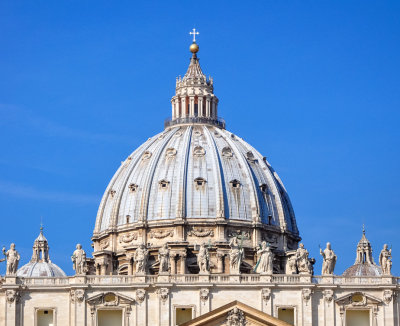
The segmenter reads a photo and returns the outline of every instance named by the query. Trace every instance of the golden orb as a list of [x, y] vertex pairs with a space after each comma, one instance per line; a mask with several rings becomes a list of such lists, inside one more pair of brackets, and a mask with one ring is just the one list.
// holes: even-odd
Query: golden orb
[[196, 53], [200, 50], [199, 49], [198, 43], [197, 45], [194, 41], [190, 46], [190, 50], [192, 53]]

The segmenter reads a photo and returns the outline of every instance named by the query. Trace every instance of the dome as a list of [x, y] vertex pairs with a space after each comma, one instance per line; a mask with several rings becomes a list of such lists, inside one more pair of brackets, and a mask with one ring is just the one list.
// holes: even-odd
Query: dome
[[165, 121], [163, 131], [147, 140], [121, 163], [106, 189], [99, 206], [93, 234], [93, 252], [96, 274], [114, 273], [131, 275], [133, 268], [133, 257], [137, 248], [144, 245], [149, 251], [149, 267], [152, 273], [156, 273], [158, 268], [157, 251], [166, 244], [173, 253], [172, 271], [186, 272], [186, 268], [192, 273], [196, 273], [198, 269], [196, 254], [199, 245], [207, 243], [213, 260], [212, 272], [220, 273], [225, 269], [224, 260], [234, 237], [250, 253], [241, 267], [248, 274], [252, 271], [251, 255], [263, 240], [268, 242], [276, 255], [278, 269], [282, 269], [285, 263], [285, 251], [296, 249], [300, 239], [295, 217], [288, 195], [280, 178], [265, 158], [254, 148], [241, 138], [225, 129], [225, 121], [218, 116], [219, 99], [215, 96], [213, 79], [204, 75], [196, 53], [192, 52], [188, 69], [185, 75], [176, 79], [175, 95], [171, 99], [172, 117]]
[[49, 255], [49, 249], [48, 242], [43, 233], [43, 228], [41, 227], [39, 236], [35, 239], [33, 247], [33, 253], [30, 262], [18, 269], [17, 274], [18, 277], [66, 277], [65, 273], [60, 267], [55, 264], [51, 262]]
[[163, 132], [151, 138], [130, 155], [122, 164], [112, 179], [106, 190], [100, 205], [97, 218], [95, 232], [99, 233], [125, 227], [130, 224], [144, 221], [173, 220], [180, 216], [189, 219], [215, 219], [220, 218], [265, 223], [296, 234], [298, 233], [294, 213], [285, 189], [279, 177], [262, 155], [242, 139], [226, 130], [210, 125], [182, 125], [168, 128]]
[[65, 273], [60, 267], [53, 263], [49, 262], [36, 263], [34, 262], [30, 262], [18, 269], [17, 274], [18, 277], [66, 277]]

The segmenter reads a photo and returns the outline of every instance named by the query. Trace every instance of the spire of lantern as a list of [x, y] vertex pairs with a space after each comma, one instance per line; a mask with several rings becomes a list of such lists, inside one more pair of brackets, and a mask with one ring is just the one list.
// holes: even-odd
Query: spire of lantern
[[199, 50], [199, 46], [196, 42], [196, 36], [200, 33], [194, 29], [188, 34], [193, 35], [193, 41], [189, 48], [192, 55], [187, 71], [183, 78], [180, 75], [176, 80], [176, 94], [171, 98], [172, 108], [172, 119], [166, 120], [165, 127], [167, 127], [178, 124], [191, 124], [195, 123], [206, 124], [212, 124], [225, 129], [225, 124], [223, 120], [218, 118], [218, 99], [213, 92], [213, 79], [210, 77], [207, 79], [200, 66], [197, 54]]

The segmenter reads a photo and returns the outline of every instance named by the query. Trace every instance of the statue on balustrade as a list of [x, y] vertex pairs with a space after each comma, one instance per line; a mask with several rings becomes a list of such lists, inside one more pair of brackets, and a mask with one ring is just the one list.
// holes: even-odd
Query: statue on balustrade
[[233, 274], [239, 274], [240, 272], [240, 268], [244, 255], [244, 249], [241, 244], [240, 246], [238, 243], [237, 237], [234, 237], [230, 240], [229, 245], [231, 248], [230, 255], [229, 253], [230, 259], [230, 273]]
[[296, 265], [297, 269], [300, 274], [312, 274], [313, 272], [313, 268], [308, 257], [309, 255], [308, 251], [304, 248], [304, 246], [301, 242], [296, 252]]
[[169, 271], [169, 251], [167, 243], [165, 243], [159, 250], [158, 255], [158, 259], [160, 264], [159, 267], [159, 274], [166, 273], [170, 272]]
[[15, 275], [17, 271], [20, 258], [20, 257], [19, 253], [15, 250], [15, 245], [16, 244], [12, 243], [9, 250], [8, 251], [3, 247], [2, 251], [7, 261], [6, 266], [6, 275]]
[[384, 244], [384, 246], [382, 250], [381, 251], [379, 258], [379, 262], [382, 270], [382, 274], [385, 275], [391, 275], [392, 259], [391, 250], [393, 249], [388, 249], [388, 245], [386, 244]]
[[207, 249], [204, 243], [200, 245], [200, 247], [199, 251], [197, 255], [197, 260], [200, 271], [200, 274], [205, 274], [209, 273], [210, 269], [210, 267], [209, 260], [210, 260], [208, 248]]
[[76, 275], [85, 275], [88, 270], [87, 265], [86, 258], [86, 254], [84, 250], [82, 248], [81, 244], [77, 244], [76, 246], [76, 250], [74, 251], [72, 256], [71, 259], [73, 263], [73, 268], [75, 271]]
[[273, 274], [273, 261], [274, 255], [269, 245], [266, 241], [263, 241], [259, 250], [257, 250], [257, 254], [259, 258], [257, 263], [255, 267], [255, 271], [256, 273], [265, 274]]
[[134, 260], [136, 263], [136, 273], [141, 274], [145, 274], [146, 272], [147, 263], [148, 257], [148, 251], [145, 246], [142, 242], [136, 250], [134, 256]]
[[333, 274], [337, 259], [337, 257], [334, 252], [331, 248], [331, 244], [328, 242], [326, 245], [326, 249], [322, 250], [320, 247], [320, 254], [322, 255], [323, 259], [322, 271], [322, 275], [333, 275]]

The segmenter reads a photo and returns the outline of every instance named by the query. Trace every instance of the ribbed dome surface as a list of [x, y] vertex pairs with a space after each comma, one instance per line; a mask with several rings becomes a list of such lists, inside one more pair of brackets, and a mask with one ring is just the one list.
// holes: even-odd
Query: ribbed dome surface
[[229, 132], [211, 125], [189, 124], [168, 128], [163, 132], [149, 139], [127, 158], [115, 174], [108, 186], [102, 199], [96, 219], [95, 234], [121, 227], [140, 221], [162, 220], [179, 218], [194, 219], [200, 218], [207, 219], [223, 218], [236, 220], [259, 221], [280, 227], [283, 230], [298, 234], [295, 218], [288, 196], [281, 181], [276, 173], [260, 153], [240, 138]]
[[66, 275], [62, 269], [60, 267], [53, 263], [49, 262], [30, 262], [20, 268], [17, 272], [17, 276], [22, 277], [65, 277]]

